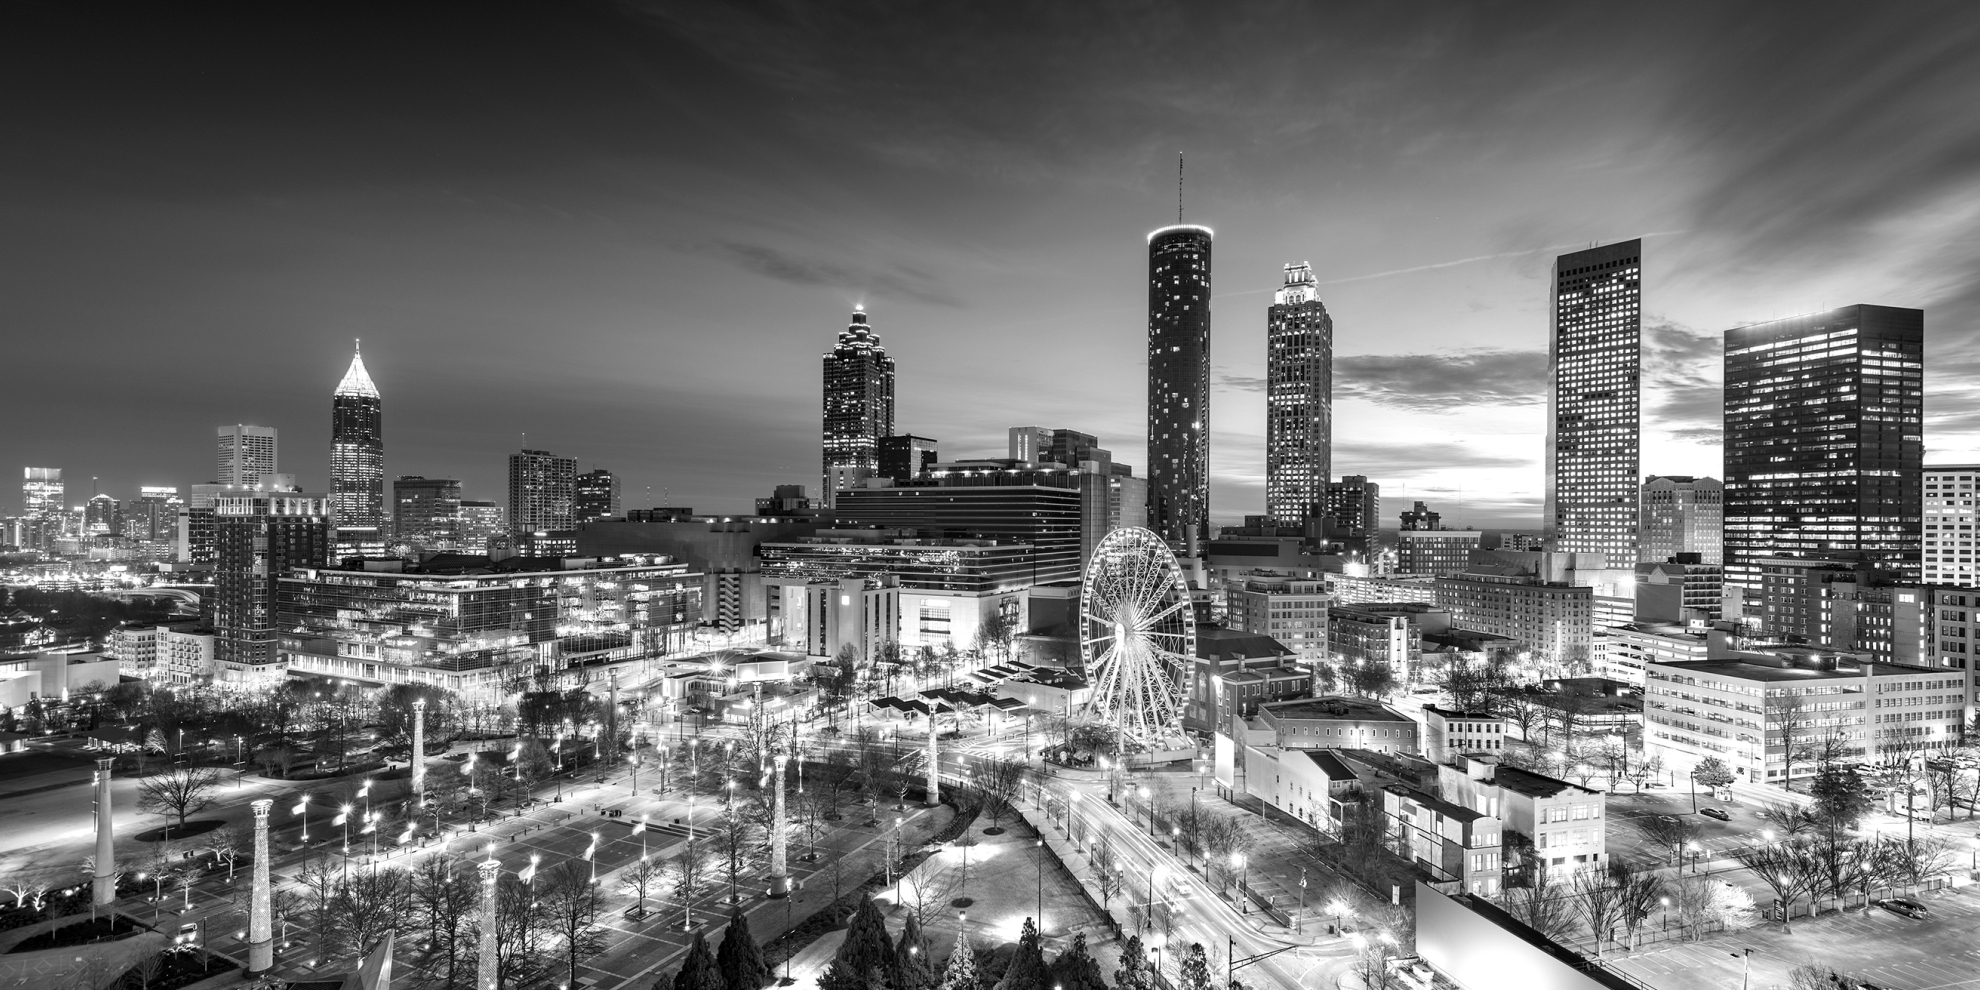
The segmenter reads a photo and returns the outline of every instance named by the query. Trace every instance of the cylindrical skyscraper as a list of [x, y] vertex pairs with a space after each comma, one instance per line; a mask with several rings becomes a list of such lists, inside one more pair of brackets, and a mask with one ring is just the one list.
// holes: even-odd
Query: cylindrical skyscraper
[[1301, 526], [1313, 517], [1326, 514], [1331, 467], [1332, 370], [1333, 324], [1318, 292], [1310, 264], [1285, 264], [1284, 283], [1268, 312], [1267, 511], [1280, 525]]
[[1148, 388], [1147, 392], [1148, 526], [1173, 544], [1208, 538], [1207, 438], [1209, 433], [1212, 229], [1197, 225], [1180, 224], [1161, 228], [1149, 234]]
[[[356, 354], [333, 396], [333, 422], [331, 480], [330, 493], [334, 526], [340, 531], [350, 531], [356, 542], [382, 543], [384, 512], [384, 487], [381, 398], [362, 361], [361, 354]], [[352, 542], [340, 534], [339, 543]]]

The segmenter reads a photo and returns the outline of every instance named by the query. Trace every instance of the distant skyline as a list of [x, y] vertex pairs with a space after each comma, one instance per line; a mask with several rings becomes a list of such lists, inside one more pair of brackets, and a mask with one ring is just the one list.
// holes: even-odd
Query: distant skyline
[[1176, 220], [1175, 153], [1187, 152], [1186, 221], [1215, 229], [1210, 466], [1213, 523], [1264, 512], [1266, 312], [1287, 263], [1310, 262], [1335, 330], [1333, 471], [1380, 482], [1387, 518], [1421, 498], [1453, 525], [1540, 527], [1550, 263], [1567, 250], [1643, 237], [1645, 473], [1719, 476], [1720, 338], [1732, 327], [1859, 303], [1925, 309], [1927, 462], [1980, 461], [1980, 171], [1970, 127], [1980, 21], [1969, 5], [1694, 6], [1633, 11], [1575, 5], [1467, 5], [1418, 10], [1232, 4], [1209, 7], [571, 3], [231, 11], [15, 5], [0, 13], [0, 311], [9, 330], [0, 467], [62, 467], [71, 506], [89, 494], [212, 481], [215, 427], [243, 422], [281, 430], [280, 469], [314, 492], [329, 488], [331, 399], [356, 337], [388, 409], [384, 473], [461, 478], [466, 498], [505, 501], [507, 456], [528, 444], [619, 475], [625, 503], [742, 512], [777, 484], [818, 485], [821, 356], [861, 302], [898, 368], [896, 430], [938, 439], [944, 459], [1002, 455], [1009, 426], [1040, 424], [1088, 432], [1145, 478], [1146, 233]]

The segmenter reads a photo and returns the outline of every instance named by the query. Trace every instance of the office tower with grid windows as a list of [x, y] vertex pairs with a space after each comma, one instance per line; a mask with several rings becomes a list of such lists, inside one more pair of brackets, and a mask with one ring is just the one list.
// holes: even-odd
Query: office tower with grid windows
[[1213, 230], [1199, 225], [1176, 224], [1148, 234], [1149, 274], [1147, 425], [1149, 527], [1173, 544], [1191, 544], [1207, 539], [1209, 503], [1207, 465], [1209, 429], [1212, 256]]
[[574, 523], [576, 460], [541, 450], [525, 449], [509, 456], [508, 504], [507, 521], [510, 533], [520, 535], [571, 529]]
[[1980, 479], [1980, 464], [1927, 465], [1923, 468], [1922, 553], [1923, 584], [1969, 588], [1980, 587], [1980, 561], [1976, 561], [1976, 527], [1980, 527], [1980, 511], [1976, 511], [1976, 479]]
[[573, 513], [575, 523], [617, 518], [622, 514], [621, 493], [621, 481], [607, 469], [595, 469], [576, 476], [574, 490]]
[[1631, 240], [1559, 256], [1553, 269], [1548, 418], [1545, 460], [1544, 536], [1548, 550], [1606, 554], [1607, 567], [1631, 574], [1636, 561], [1637, 501], [1640, 475], [1641, 241]]
[[1762, 558], [1848, 559], [1863, 562], [1897, 580], [1919, 580], [1924, 468], [1922, 435], [1924, 311], [1858, 304], [1826, 312], [1731, 329], [1724, 339], [1724, 558], [1727, 585], [1759, 593]]
[[823, 355], [822, 468], [823, 505], [833, 506], [835, 493], [879, 473], [879, 444], [882, 437], [894, 435], [895, 411], [895, 362], [887, 355], [861, 306], [856, 308], [851, 322], [838, 336], [836, 349]]
[[247, 424], [217, 427], [217, 484], [253, 487], [271, 479], [277, 471], [277, 429]]
[[24, 516], [38, 519], [60, 515], [64, 509], [65, 490], [61, 468], [24, 467], [23, 500]]
[[1648, 477], [1640, 490], [1638, 543], [1639, 563], [1661, 563], [1671, 560], [1679, 554], [1697, 554], [1701, 564], [1716, 565], [1722, 564], [1723, 484], [1713, 478], [1671, 475]]
[[448, 550], [467, 549], [479, 553], [481, 546], [463, 548], [462, 488], [459, 480], [418, 476], [401, 476], [393, 482], [393, 539], [415, 550]]
[[332, 454], [330, 494], [334, 524], [339, 531], [339, 543], [382, 544], [385, 509], [382, 433], [382, 399], [363, 362], [360, 353], [356, 353], [333, 395]]
[[1310, 263], [1284, 265], [1284, 281], [1268, 311], [1267, 344], [1267, 512], [1282, 525], [1301, 526], [1307, 519], [1327, 514], [1331, 469], [1332, 379], [1333, 323], [1319, 295]]

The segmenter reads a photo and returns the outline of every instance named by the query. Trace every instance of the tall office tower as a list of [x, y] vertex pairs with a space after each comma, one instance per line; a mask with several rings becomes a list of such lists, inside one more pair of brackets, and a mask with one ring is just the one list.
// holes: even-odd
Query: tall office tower
[[1268, 311], [1268, 367], [1266, 495], [1268, 513], [1282, 525], [1301, 526], [1308, 518], [1326, 514], [1331, 476], [1332, 371], [1333, 323], [1319, 295], [1310, 263], [1284, 265], [1284, 281]]
[[524, 534], [573, 529], [576, 459], [556, 456], [546, 451], [525, 449], [509, 456], [507, 523], [510, 533]]
[[180, 498], [176, 487], [164, 486], [143, 486], [137, 499], [129, 505], [124, 524], [125, 534], [135, 539], [151, 542], [169, 542], [177, 539], [178, 515], [184, 504]]
[[836, 349], [823, 355], [822, 474], [823, 505], [834, 505], [834, 493], [878, 473], [878, 445], [880, 438], [894, 434], [895, 408], [895, 363], [886, 354], [862, 307], [856, 307], [850, 324], [839, 334]]
[[1608, 567], [1632, 574], [1637, 557], [1636, 542], [1640, 447], [1641, 241], [1631, 240], [1558, 257], [1554, 266], [1544, 520], [1548, 550], [1606, 554]]
[[332, 454], [330, 495], [333, 508], [333, 521], [340, 530], [368, 529], [375, 542], [385, 518], [381, 396], [366, 371], [360, 353], [354, 353], [353, 359], [333, 395]]
[[393, 531], [395, 540], [420, 550], [433, 549], [462, 550], [463, 527], [461, 487], [459, 480], [416, 476], [401, 476], [393, 482]]
[[273, 428], [247, 425], [221, 426], [217, 430], [218, 465], [215, 482], [219, 484], [253, 487], [277, 472], [277, 430]]
[[476, 554], [489, 553], [491, 541], [502, 537], [507, 531], [506, 509], [492, 501], [470, 500], [461, 501], [461, 548], [463, 552]]
[[1009, 444], [1008, 455], [1009, 459], [1038, 463], [1047, 459], [1051, 441], [1051, 431], [1039, 426], [1009, 427]]
[[882, 437], [878, 444], [878, 476], [891, 479], [899, 485], [920, 477], [939, 460], [938, 440], [909, 434]]
[[1976, 477], [1980, 475], [1980, 465], [1926, 465], [1923, 470], [1923, 584], [1965, 587], [1980, 587], [1980, 562], [1976, 562], [1976, 527], [1980, 527], [1980, 511], [1976, 511]]
[[1173, 543], [1192, 543], [1207, 539], [1209, 506], [1207, 456], [1209, 430], [1212, 256], [1213, 231], [1208, 227], [1181, 224], [1160, 228], [1148, 234], [1149, 280], [1147, 421], [1148, 435], [1148, 513], [1150, 528]]
[[1685, 476], [1652, 476], [1641, 487], [1638, 541], [1640, 562], [1663, 563], [1682, 553], [1698, 554], [1698, 564], [1722, 565], [1723, 485], [1713, 478]]
[[1432, 531], [1441, 530], [1441, 514], [1428, 509], [1426, 502], [1416, 501], [1412, 509], [1400, 514], [1400, 530], [1405, 531]]
[[574, 485], [573, 506], [574, 523], [581, 523], [593, 520], [617, 518], [621, 515], [621, 482], [613, 473], [605, 469], [595, 469], [576, 476]]
[[1342, 476], [1340, 480], [1329, 485], [1327, 513], [1333, 519], [1334, 535], [1346, 538], [1366, 538], [1374, 535], [1380, 524], [1380, 485], [1368, 480], [1366, 476]]
[[1923, 481], [1922, 440], [1924, 311], [1856, 304], [1828, 312], [1731, 329], [1725, 334], [1724, 489], [1724, 558], [1727, 585], [1758, 593], [1762, 584], [1758, 559], [1769, 557], [1833, 558], [1847, 553], [1914, 582], [1919, 576]]
[[122, 530], [123, 512], [121, 503], [116, 499], [106, 494], [96, 494], [86, 502], [84, 508], [84, 535], [120, 534]]
[[213, 502], [216, 554], [211, 608], [202, 603], [203, 612], [216, 632], [215, 655], [220, 680], [236, 682], [283, 676], [277, 648], [279, 636], [275, 599], [278, 580], [289, 568], [324, 566], [330, 552], [330, 500], [321, 494], [243, 491], [215, 495]]
[[42, 517], [58, 515], [62, 512], [65, 498], [65, 489], [60, 468], [25, 467], [24, 472], [23, 493], [24, 515], [30, 517]]

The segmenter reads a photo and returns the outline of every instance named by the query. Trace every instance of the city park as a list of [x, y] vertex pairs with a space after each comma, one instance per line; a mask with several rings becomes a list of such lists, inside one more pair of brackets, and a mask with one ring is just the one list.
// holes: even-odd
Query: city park
[[[1191, 860], [1244, 912], [1242, 830], [1194, 817], [1186, 840], [1172, 817], [1168, 851], [1130, 849], [1092, 821], [1033, 744], [1030, 719], [1014, 745], [993, 724], [933, 698], [888, 738], [854, 701], [873, 669], [854, 663], [811, 711], [747, 705], [743, 717], [697, 726], [656, 724], [633, 691], [600, 699], [579, 690], [519, 690], [506, 705], [471, 704], [430, 685], [382, 688], [291, 681], [263, 691], [112, 689], [93, 701], [92, 719], [122, 725], [76, 733], [100, 748], [92, 776], [93, 844], [73, 867], [49, 863], [38, 844], [34, 863], [8, 862], [14, 904], [0, 924], [50, 930], [21, 944], [122, 946], [140, 931], [150, 947], [75, 956], [67, 977], [76, 985], [113, 985], [133, 974], [144, 988], [351, 978], [450, 987], [734, 987], [809, 982], [821, 987], [1106, 987], [1169, 985], [1204, 990], [1216, 958], [1239, 968], [1237, 939], [1210, 948], [1176, 938], [1183, 888], [1159, 880], [1158, 857]], [[1194, 644], [1188, 589], [1168, 548], [1150, 532], [1124, 529], [1103, 543], [1083, 581], [1081, 651], [1095, 688], [1089, 706], [1062, 719], [1063, 739], [1104, 740], [1092, 786], [1104, 789], [1116, 824], [1139, 836], [1126, 772], [1197, 755], [1180, 728], [1182, 672]], [[1149, 861], [1139, 897], [1125, 897], [1136, 853]], [[134, 809], [166, 823], [146, 830], [117, 826]], [[1138, 789], [1151, 833], [1159, 809]], [[55, 786], [33, 799], [74, 801]]]

